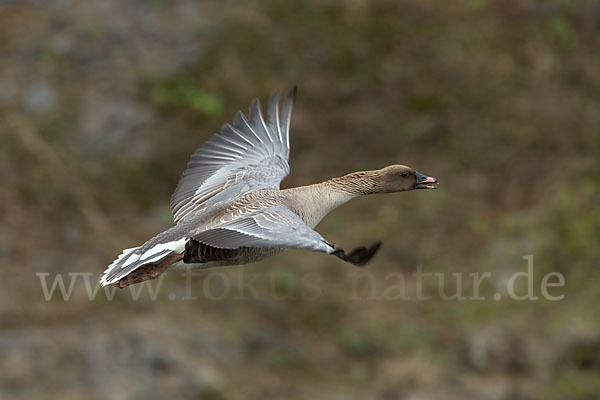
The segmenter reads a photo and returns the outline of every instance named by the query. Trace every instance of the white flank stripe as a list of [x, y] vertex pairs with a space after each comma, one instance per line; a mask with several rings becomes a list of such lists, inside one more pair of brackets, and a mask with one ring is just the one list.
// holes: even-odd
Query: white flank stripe
[[182, 239], [175, 241], [159, 244], [155, 246], [148, 250], [140, 256], [140, 261], [148, 262], [145, 260], [152, 256], [164, 250], [169, 250], [177, 253], [184, 252], [186, 239], [182, 237]]

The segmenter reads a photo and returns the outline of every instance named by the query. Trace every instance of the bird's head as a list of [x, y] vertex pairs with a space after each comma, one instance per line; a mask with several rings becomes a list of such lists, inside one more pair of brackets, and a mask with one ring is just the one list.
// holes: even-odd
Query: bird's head
[[412, 190], [417, 189], [435, 189], [438, 182], [435, 178], [421, 174], [408, 166], [402, 165], [391, 165], [378, 171], [378, 182], [381, 187], [381, 192], [395, 192]]

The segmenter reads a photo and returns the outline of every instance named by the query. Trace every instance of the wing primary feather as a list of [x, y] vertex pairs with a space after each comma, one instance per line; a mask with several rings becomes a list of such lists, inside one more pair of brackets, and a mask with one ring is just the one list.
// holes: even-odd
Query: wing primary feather
[[246, 152], [249, 150], [249, 147], [244, 144], [248, 143], [253, 146], [251, 142], [246, 141], [241, 141], [239, 136], [233, 129], [229, 124], [224, 124], [221, 130], [222, 134], [222, 138], [229, 143], [241, 148]]
[[258, 125], [260, 125], [266, 134], [270, 142], [273, 143], [273, 139], [270, 134], [269, 130], [265, 122], [264, 118], [262, 114], [261, 107], [259, 99], [256, 99], [252, 102], [251, 107], [251, 116], [255, 116], [257, 120], [255, 123]]
[[[206, 143], [204, 149], [209, 150], [211, 149], [216, 151], [221, 152], [221, 155], [226, 156], [238, 157], [238, 155], [242, 155], [245, 154], [241, 151], [237, 149], [235, 149], [229, 146], [224, 143], [218, 143], [218, 141], [214, 141]], [[229, 154], [227, 153], [232, 152], [237, 153], [235, 154]], [[223, 137], [219, 137], [219, 142], [222, 138]]]
[[239, 159], [241, 157], [237, 157], [233, 155], [229, 155], [223, 154], [223, 152], [213, 148], [209, 148], [207, 147], [202, 149], [202, 151], [198, 153], [200, 154], [204, 154], [210, 157], [210, 159], [221, 159], [227, 161], [234, 161]]
[[280, 93], [278, 89], [271, 97], [269, 101], [269, 114], [268, 116], [271, 121], [273, 121], [276, 127], [279, 138], [281, 144], [284, 144], [282, 135], [281, 130], [279, 112]]
[[286, 142], [288, 151], [290, 147], [289, 140], [289, 132], [291, 120], [292, 112], [295, 100], [297, 89], [295, 85], [294, 88], [290, 92], [286, 98], [284, 103], [282, 117], [284, 126], [283, 127], [286, 137]]
[[244, 136], [243, 132], [242, 132], [236, 128], [231, 125], [227, 123], [228, 124], [224, 124], [223, 130], [232, 132], [232, 133], [236, 135], [247, 143], [253, 147], [257, 147], [254, 143]]
[[[220, 135], [221, 139], [245, 151], [249, 148], [245, 146], [238, 141], [234, 140], [234, 139], [229, 137], [228, 135], [224, 134]], [[221, 129], [221, 133], [229, 129], [224, 126]]]
[[[250, 131], [257, 139], [262, 144], [264, 144], [263, 140], [260, 137], [254, 130], [246, 118], [243, 113], [239, 112], [236, 115], [236, 119], [239, 118], [239, 119]], [[234, 120], [234, 124], [235, 126], [235, 122]]]

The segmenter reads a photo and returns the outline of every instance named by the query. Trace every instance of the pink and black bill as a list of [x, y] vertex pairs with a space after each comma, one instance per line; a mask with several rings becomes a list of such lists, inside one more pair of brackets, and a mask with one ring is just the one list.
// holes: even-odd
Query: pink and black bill
[[416, 172], [416, 176], [417, 180], [415, 185], [415, 189], [436, 189], [436, 186], [438, 183], [437, 179], [432, 177], [426, 176], [418, 172]]

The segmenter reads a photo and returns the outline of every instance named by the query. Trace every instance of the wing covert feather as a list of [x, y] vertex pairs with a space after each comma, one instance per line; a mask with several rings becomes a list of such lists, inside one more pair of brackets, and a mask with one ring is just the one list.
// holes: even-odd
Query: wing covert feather
[[329, 253], [335, 252], [335, 248], [330, 244], [318, 233], [305, 224], [299, 216], [285, 206], [278, 205], [261, 209], [229, 221], [217, 224], [204, 231], [192, 235], [193, 239], [214, 247], [229, 249], [244, 247], [265, 247], [300, 248]]

